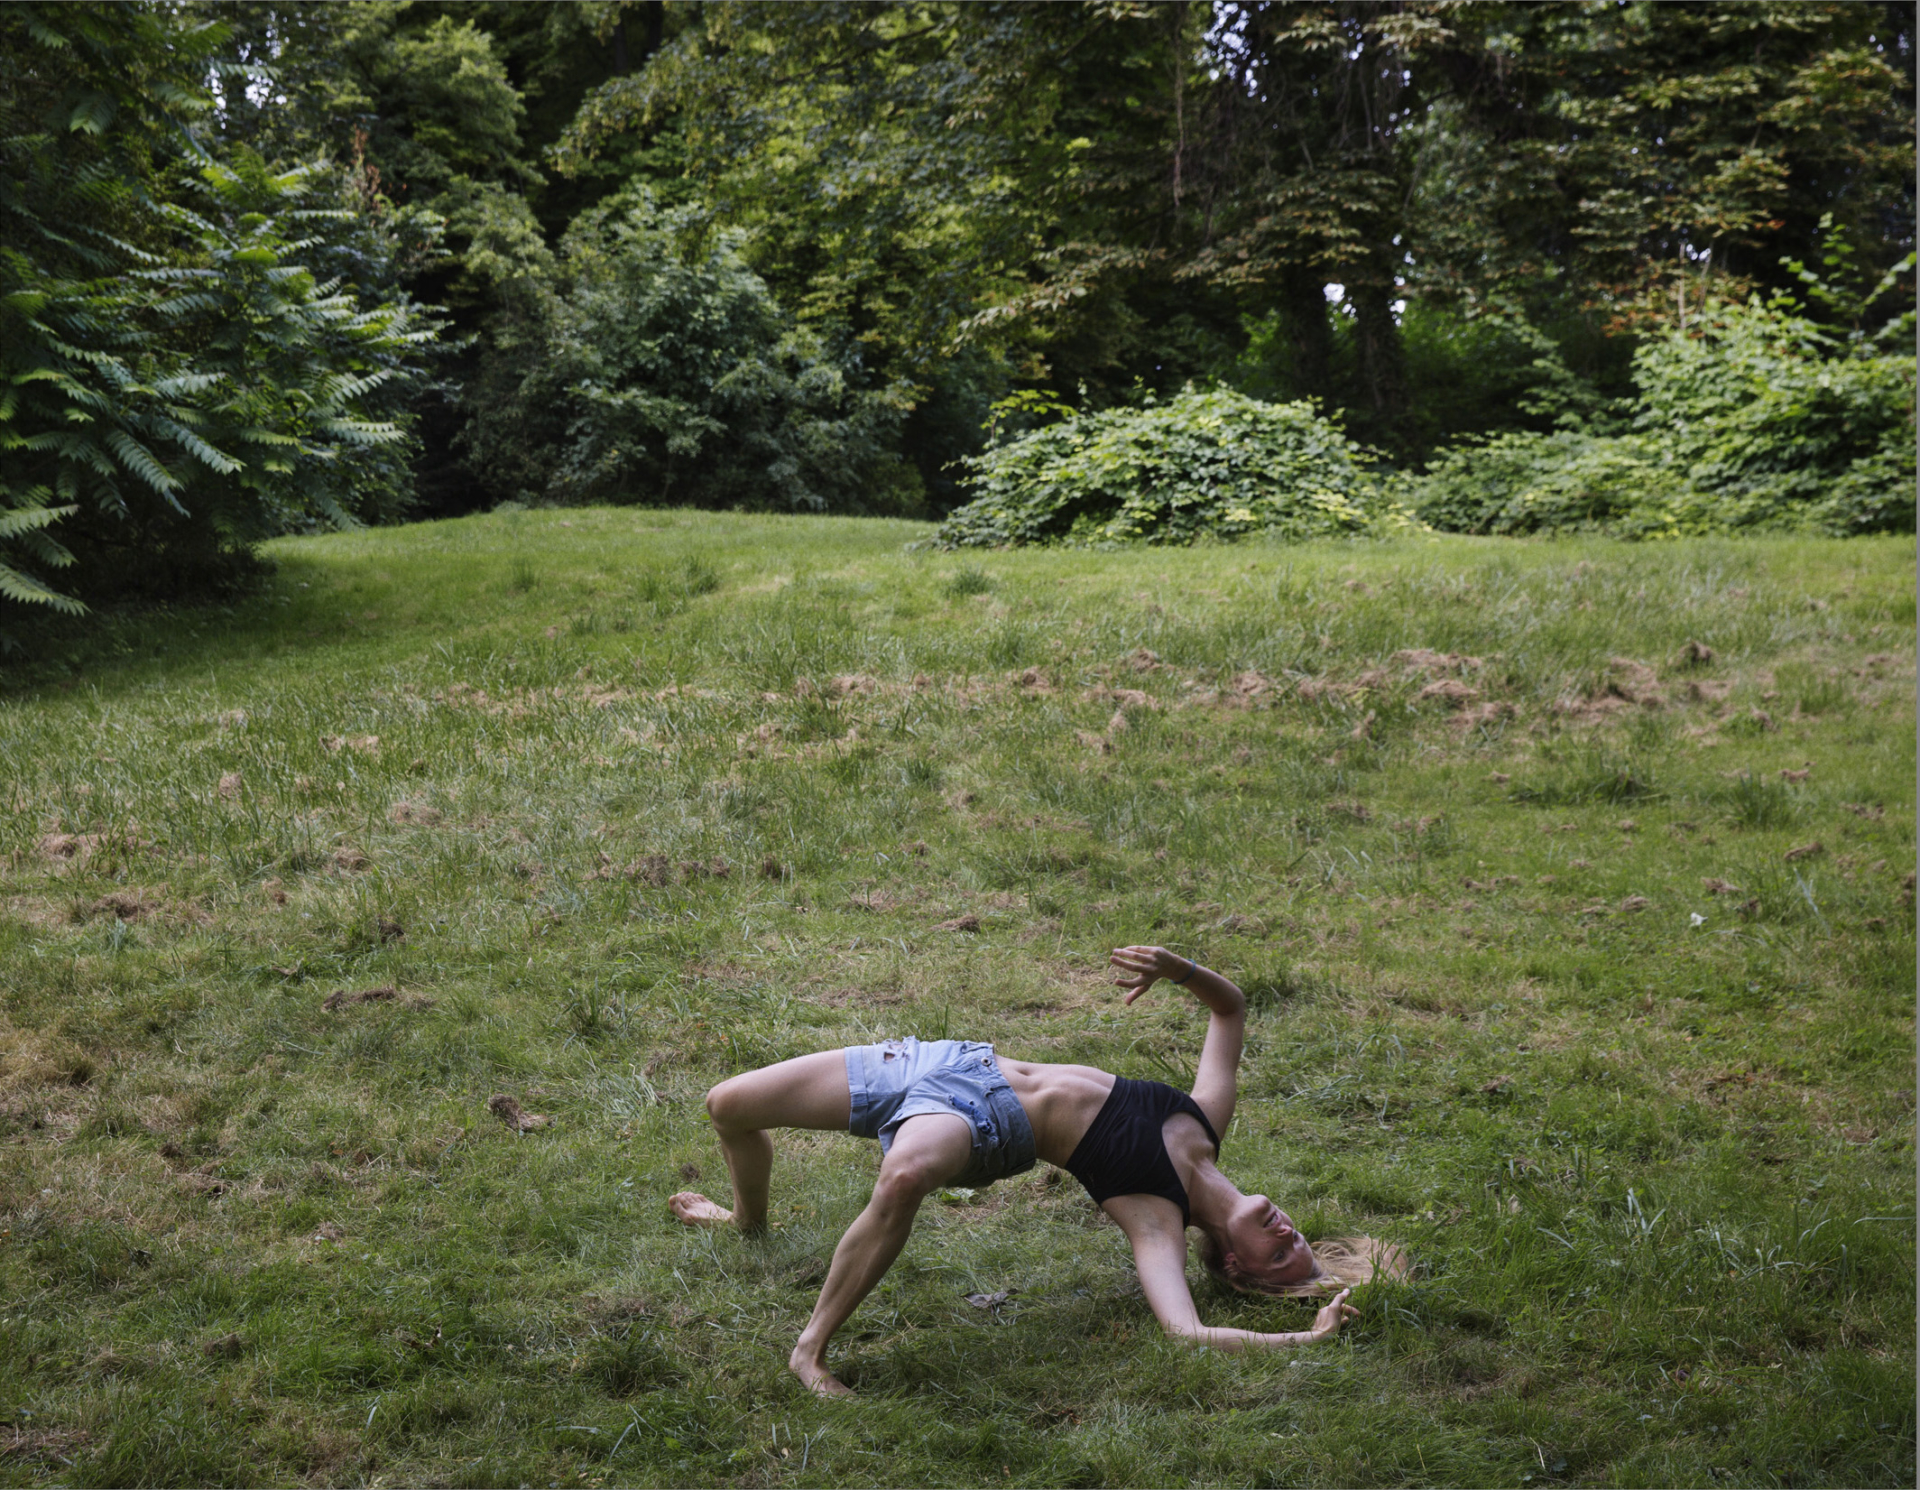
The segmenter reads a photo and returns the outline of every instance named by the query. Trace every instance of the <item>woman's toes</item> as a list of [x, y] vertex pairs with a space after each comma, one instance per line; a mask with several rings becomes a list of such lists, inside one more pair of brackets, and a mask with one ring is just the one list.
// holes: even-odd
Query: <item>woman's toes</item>
[[697, 1192], [682, 1191], [669, 1198], [669, 1211], [677, 1219], [688, 1225], [723, 1224], [731, 1221], [732, 1214]]

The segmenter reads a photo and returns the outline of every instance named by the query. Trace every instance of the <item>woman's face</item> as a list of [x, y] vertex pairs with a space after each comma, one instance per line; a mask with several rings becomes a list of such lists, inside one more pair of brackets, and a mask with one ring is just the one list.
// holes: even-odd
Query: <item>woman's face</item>
[[1227, 1250], [1232, 1254], [1236, 1271], [1250, 1279], [1272, 1286], [1290, 1286], [1312, 1281], [1320, 1267], [1305, 1238], [1294, 1227], [1290, 1217], [1263, 1195], [1245, 1196], [1227, 1220]]

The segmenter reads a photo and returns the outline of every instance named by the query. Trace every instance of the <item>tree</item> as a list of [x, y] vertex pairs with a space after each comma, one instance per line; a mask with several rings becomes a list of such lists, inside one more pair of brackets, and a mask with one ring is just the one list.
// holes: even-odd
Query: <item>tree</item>
[[1430, 223], [1416, 278], [1421, 292], [1482, 306], [1557, 298], [1590, 304], [1622, 329], [1684, 325], [1705, 300], [1782, 286], [1781, 256], [1808, 256], [1827, 214], [1856, 236], [1875, 274], [1892, 265], [1913, 243], [1912, 9], [1814, 2], [1470, 6], [1457, 23], [1473, 43], [1448, 52], [1449, 86], [1423, 125], [1417, 211]]
[[[408, 485], [388, 452], [407, 438], [392, 401], [422, 370], [416, 350], [435, 333], [404, 300], [369, 298], [340, 276], [321, 281], [301, 259], [366, 260], [373, 245], [344, 206], [307, 206], [313, 171], [271, 172], [244, 150], [225, 164], [208, 155], [194, 124], [208, 109], [202, 79], [217, 60], [225, 32], [133, 3], [70, 7], [23, 4], [0, 10], [0, 44], [14, 63], [0, 99], [0, 222], [0, 597], [78, 611], [78, 596], [193, 584], [230, 572], [256, 538], [313, 522], [345, 523], [402, 510]], [[55, 589], [46, 576], [74, 565], [79, 585]]]
[[[1700, 270], [1741, 283], [1773, 283], [1778, 252], [1805, 244], [1822, 209], [1873, 235], [1881, 268], [1911, 235], [1911, 88], [1888, 58], [1910, 56], [1909, 25], [1891, 8], [1815, 4], [1455, 4], [1434, 0], [1326, 0], [1282, 6], [1238, 5], [706, 5], [639, 74], [613, 79], [588, 99], [557, 157], [570, 170], [627, 129], [682, 119], [688, 167], [717, 221], [752, 228], [754, 263], [810, 316], [842, 315], [928, 387], [957, 342], [993, 348], [1015, 376], [1111, 403], [1141, 378], [1149, 387], [1229, 371], [1244, 351], [1249, 318], [1286, 363], [1288, 391], [1335, 392], [1362, 433], [1409, 456], [1423, 448], [1422, 421], [1411, 414], [1403, 306], [1418, 303], [1521, 327], [1504, 340], [1563, 381], [1562, 352], [1698, 308]], [[1331, 315], [1324, 291], [1333, 282], [1344, 294]]]
[[849, 511], [899, 511], [917, 506], [916, 482], [894, 454], [903, 401], [894, 389], [865, 387], [857, 343], [835, 345], [813, 328], [799, 326], [740, 257], [737, 231], [715, 235], [703, 249], [691, 245], [682, 210], [662, 211], [641, 191], [586, 212], [569, 231], [552, 271], [518, 278], [509, 289], [516, 311], [482, 380], [468, 395], [478, 415], [463, 438], [497, 496], [532, 501], [643, 503]]

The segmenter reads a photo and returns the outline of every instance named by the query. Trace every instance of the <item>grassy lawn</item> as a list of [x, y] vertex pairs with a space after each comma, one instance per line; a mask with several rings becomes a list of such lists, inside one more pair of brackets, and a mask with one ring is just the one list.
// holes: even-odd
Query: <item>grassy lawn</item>
[[[1912, 541], [1514, 544], [1496, 541], [958, 557], [905, 548], [929, 530], [905, 524], [602, 510], [511, 514], [278, 544], [267, 591], [236, 606], [110, 624], [62, 664], [0, 696], [0, 1482], [23, 1484], [1906, 1484], [1914, 1462], [1914, 598]], [[772, 1235], [757, 1241], [678, 1228], [665, 1196], [725, 1183], [700, 1096], [742, 1066], [899, 1033], [992, 1039], [1009, 1053], [1185, 1082], [1203, 1019], [1168, 989], [1124, 1011], [1102, 972], [1111, 945], [1166, 943], [1238, 978], [1256, 1007], [1225, 1169], [1318, 1232], [1371, 1231], [1407, 1246], [1416, 1276], [1357, 1294], [1363, 1317], [1333, 1344], [1242, 1360], [1161, 1341], [1116, 1228], [1050, 1169], [929, 1204], [905, 1255], [842, 1335], [834, 1361], [861, 1401], [814, 1401], [783, 1370], [836, 1238], [866, 1199], [878, 1148], [831, 1134], [780, 1140]], [[1223, 1295], [1193, 1271], [1208, 1322], [1296, 1330], [1312, 1306]], [[518, 1135], [487, 1108], [499, 1092], [552, 1122]]]

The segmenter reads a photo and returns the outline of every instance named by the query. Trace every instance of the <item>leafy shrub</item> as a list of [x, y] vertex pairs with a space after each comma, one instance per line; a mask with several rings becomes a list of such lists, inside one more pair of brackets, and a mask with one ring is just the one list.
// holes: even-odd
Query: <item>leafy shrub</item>
[[204, 105], [193, 69], [208, 58], [221, 32], [139, 7], [15, 7], [0, 17], [0, 46], [31, 59], [0, 108], [0, 416], [0, 597], [75, 612], [83, 606], [43, 576], [72, 565], [83, 594], [175, 587], [245, 560], [253, 540], [294, 528], [395, 515], [410, 489], [402, 398], [425, 374], [420, 348], [436, 334], [401, 296], [366, 296], [337, 277], [323, 283], [301, 261], [332, 244], [335, 259], [364, 261], [377, 246], [346, 209], [303, 205], [324, 174], [305, 168], [274, 175], [244, 151], [228, 163], [165, 159], [166, 130]]
[[1686, 487], [1660, 460], [1659, 453], [1639, 437], [1604, 437], [1576, 430], [1548, 432], [1508, 432], [1449, 451], [1414, 486], [1415, 509], [1422, 520], [1442, 530], [1498, 534], [1588, 530], [1633, 532], [1667, 524], [1672, 507]]
[[274, 175], [243, 152], [232, 164], [207, 165], [191, 195], [200, 211], [171, 204], [167, 216], [191, 238], [188, 263], [141, 274], [173, 296], [156, 307], [191, 349], [206, 433], [232, 451], [227, 470], [198, 450], [227, 480], [219, 493], [229, 499], [221, 520], [235, 537], [246, 540], [317, 526], [347, 526], [403, 514], [410, 495], [406, 403], [427, 375], [424, 348], [437, 336], [437, 322], [398, 292], [370, 303], [337, 276], [323, 282], [303, 260], [346, 256], [343, 238], [364, 236], [355, 212], [304, 204], [325, 175], [305, 166]]
[[1779, 305], [1724, 306], [1698, 337], [1673, 334], [1647, 346], [1635, 358], [1640, 392], [1635, 429], [1657, 441], [1669, 465], [1686, 472], [1696, 496], [1676, 513], [1679, 532], [1714, 528], [1811, 528], [1831, 533], [1914, 530], [1914, 364], [1910, 342], [1897, 353], [1845, 342], [1818, 324]]
[[741, 258], [737, 237], [725, 234], [703, 251], [694, 248], [687, 213], [662, 211], [644, 193], [584, 214], [567, 234], [560, 262], [550, 275], [522, 271], [516, 310], [495, 329], [503, 369], [470, 393], [474, 415], [466, 438], [470, 460], [499, 497], [529, 501], [647, 503], [850, 511], [910, 509], [918, 504], [918, 480], [892, 449], [906, 402], [893, 387], [869, 388], [854, 343], [835, 349], [820, 333], [797, 324]]
[[1802, 530], [1838, 534], [1914, 531], [1914, 361], [1862, 342], [1849, 343], [1783, 305], [1755, 302], [1719, 307], [1706, 324], [1650, 342], [1635, 355], [1636, 396], [1630, 430], [1610, 437], [1572, 428], [1549, 433], [1510, 433], [1455, 448], [1411, 484], [1411, 501], [1421, 519], [1441, 529], [1492, 534], [1595, 530], [1632, 538], [1756, 530]]
[[1373, 523], [1382, 509], [1361, 449], [1308, 403], [1266, 404], [1227, 390], [1188, 390], [1167, 401], [1072, 418], [1021, 435], [967, 460], [972, 501], [949, 516], [936, 538], [945, 547], [1108, 542], [1188, 543], [1204, 535], [1227, 539], [1260, 532], [1291, 540], [1359, 533]]

